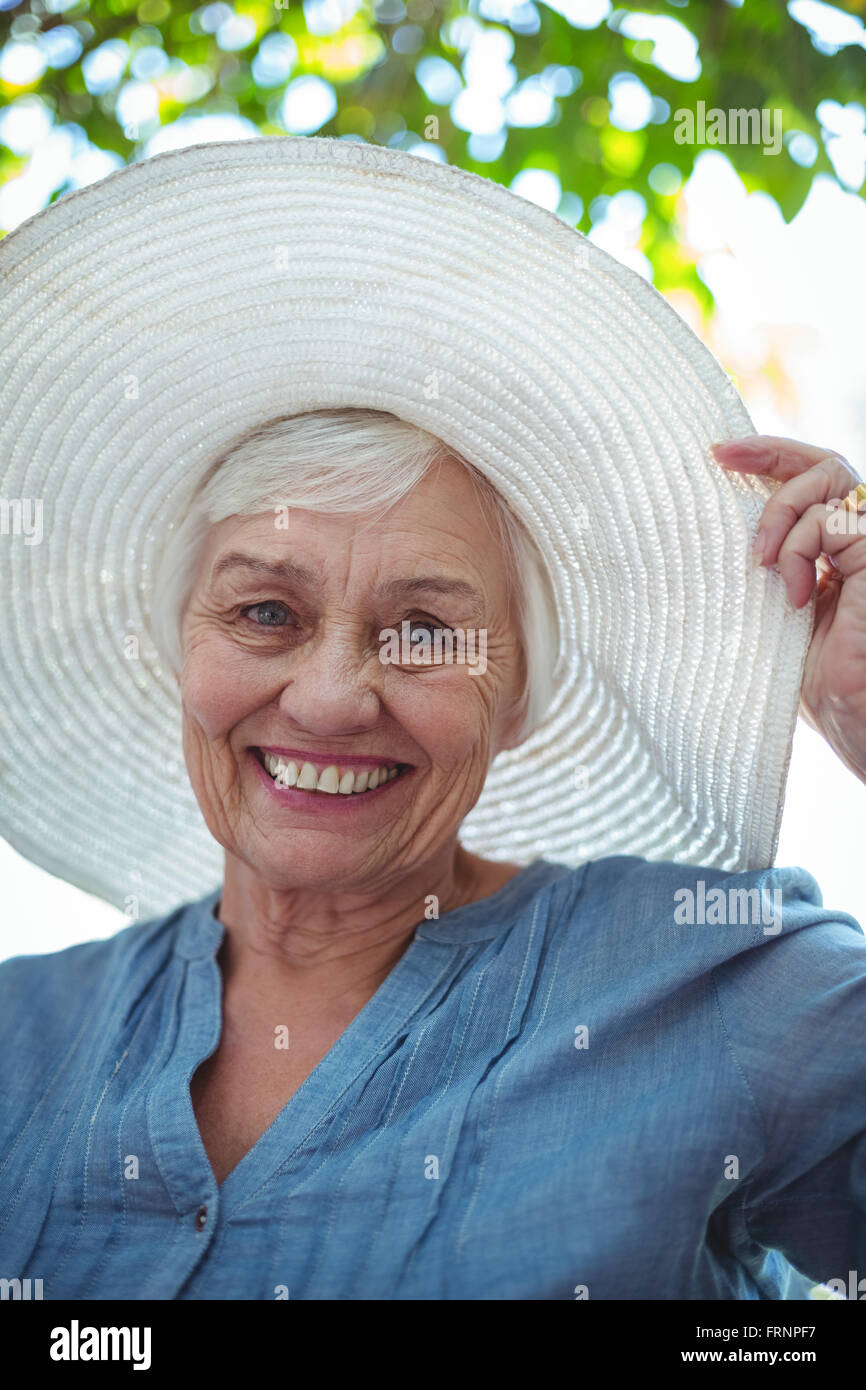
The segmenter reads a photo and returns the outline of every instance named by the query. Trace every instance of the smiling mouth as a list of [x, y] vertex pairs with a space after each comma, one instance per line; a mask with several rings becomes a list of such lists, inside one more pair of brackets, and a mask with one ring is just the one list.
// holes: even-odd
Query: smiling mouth
[[356, 795], [371, 791], [399, 778], [410, 769], [412, 765], [385, 761], [375, 768], [354, 768], [349, 760], [344, 764], [330, 764], [318, 770], [311, 761], [300, 762], [264, 751], [260, 748], [253, 748], [254, 755], [278, 788], [289, 788], [315, 795]]

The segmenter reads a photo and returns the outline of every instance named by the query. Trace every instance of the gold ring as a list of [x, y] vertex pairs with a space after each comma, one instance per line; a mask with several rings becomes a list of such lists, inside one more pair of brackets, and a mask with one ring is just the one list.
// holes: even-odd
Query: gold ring
[[860, 512], [860, 504], [866, 500], [866, 484], [860, 483], [847, 495], [842, 504], [842, 508], [851, 511], [856, 512]]

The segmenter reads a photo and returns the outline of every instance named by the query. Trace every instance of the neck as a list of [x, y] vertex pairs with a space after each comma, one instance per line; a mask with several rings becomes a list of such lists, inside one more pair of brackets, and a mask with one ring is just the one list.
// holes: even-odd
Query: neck
[[282, 977], [309, 983], [315, 975], [336, 981], [350, 979], [381, 982], [405, 950], [418, 924], [428, 916], [440, 916], [494, 891], [518, 866], [491, 865], [469, 853], [454, 840], [448, 851], [399, 878], [390, 876], [377, 883], [345, 890], [305, 886], [273, 886], [233, 854], [227, 852], [225, 880], [217, 915], [227, 929], [220, 959], [226, 978], [275, 972]]

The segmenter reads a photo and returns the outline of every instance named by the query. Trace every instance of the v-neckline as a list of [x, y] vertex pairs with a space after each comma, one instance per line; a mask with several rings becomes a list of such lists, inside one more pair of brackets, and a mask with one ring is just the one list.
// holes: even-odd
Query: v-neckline
[[[177, 946], [178, 953], [204, 965], [217, 1015], [216, 1028], [208, 1030], [214, 1042], [195, 1062], [186, 1083], [186, 1107], [195, 1142], [224, 1216], [235, 1210], [252, 1197], [323, 1122], [342, 1095], [371, 1064], [444, 981], [469, 943], [494, 937], [501, 929], [496, 909], [512, 909], [515, 899], [528, 898], [553, 869], [568, 872], [567, 866], [535, 859], [493, 893], [450, 911], [437, 920], [421, 922], [405, 951], [374, 993], [282, 1107], [267, 1128], [218, 1185], [196, 1119], [188, 1086], [199, 1065], [217, 1049], [222, 1033], [222, 977], [217, 958], [226, 928], [215, 916], [223, 889], [219, 888], [191, 907], [193, 916], [184, 925]], [[205, 1046], [202, 1029], [198, 1030], [199, 1047]]]

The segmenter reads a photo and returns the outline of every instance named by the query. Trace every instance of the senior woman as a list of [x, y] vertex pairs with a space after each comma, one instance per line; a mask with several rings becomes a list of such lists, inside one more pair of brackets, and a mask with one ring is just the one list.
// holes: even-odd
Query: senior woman
[[[866, 1247], [866, 938], [850, 915], [826, 910], [807, 871], [772, 867], [796, 701], [857, 776], [866, 779], [864, 556], [850, 466], [828, 451], [765, 436], [708, 448], [749, 422], [724, 375], [653, 290], [550, 216], [482, 180], [397, 153], [333, 141], [280, 139], [187, 150], [122, 171], [25, 223], [0, 252], [9, 315], [0, 352], [28, 359], [33, 388], [11, 370], [4, 429], [17, 494], [50, 498], [45, 545], [9, 547], [7, 707], [29, 736], [0, 783], [3, 833], [34, 861], [126, 908], [136, 921], [112, 938], [0, 966], [2, 1089], [0, 1275], [40, 1280], [50, 1299], [796, 1299], [863, 1266]], [[27, 757], [44, 761], [55, 737], [67, 747], [65, 769], [31, 787]], [[515, 265], [531, 276], [533, 297], [499, 308]], [[756, 518], [762, 564], [747, 557]], [[25, 619], [40, 599], [47, 632]]]

